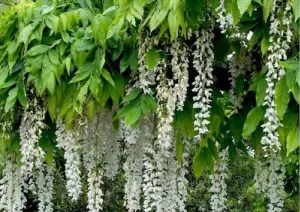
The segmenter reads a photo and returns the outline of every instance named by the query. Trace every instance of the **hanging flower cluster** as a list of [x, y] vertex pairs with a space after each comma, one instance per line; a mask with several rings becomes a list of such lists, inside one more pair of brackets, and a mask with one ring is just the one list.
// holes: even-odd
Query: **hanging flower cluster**
[[52, 212], [53, 210], [52, 196], [53, 194], [53, 182], [54, 178], [53, 173], [53, 169], [46, 164], [44, 160], [44, 152], [39, 150], [36, 154], [36, 158], [38, 158], [38, 160], [36, 163], [36, 168], [37, 172], [35, 177], [36, 187], [36, 191], [35, 191], [38, 197], [39, 202], [38, 204], [38, 208], [40, 212]]
[[226, 200], [227, 191], [226, 193], [227, 187], [225, 180], [228, 178], [227, 172], [228, 170], [228, 151], [229, 150], [225, 149], [219, 153], [219, 163], [215, 163], [215, 167], [214, 169], [215, 173], [211, 175], [210, 176], [211, 181], [212, 185], [209, 191], [212, 193], [211, 200], [210, 199], [211, 208], [213, 211], [220, 212], [226, 211], [227, 208], [225, 203], [227, 199]]
[[159, 83], [157, 87], [157, 92], [158, 106], [157, 110], [158, 122], [157, 130], [158, 129], [157, 141], [158, 145], [163, 151], [167, 151], [171, 148], [173, 139], [173, 129], [172, 124], [174, 119], [174, 115], [176, 106], [176, 99], [173, 93], [173, 87], [174, 83], [173, 80], [167, 78], [166, 73], [167, 64], [165, 60], [161, 60], [158, 64], [156, 68], [156, 72], [158, 73], [157, 79]]
[[208, 30], [202, 30], [200, 35], [196, 32], [197, 39], [195, 43], [196, 49], [193, 53], [194, 58], [193, 63], [194, 68], [197, 70], [198, 74], [195, 79], [193, 83], [193, 89], [191, 90], [197, 94], [193, 98], [194, 103], [193, 106], [198, 111], [195, 115], [194, 128], [197, 133], [196, 138], [199, 142], [201, 140], [201, 136], [208, 132], [208, 126], [210, 122], [209, 120], [210, 114], [212, 90], [213, 78], [212, 71], [213, 73], [213, 65], [214, 57], [212, 40], [214, 35]]
[[289, 48], [289, 44], [292, 38], [292, 33], [290, 28], [291, 22], [291, 17], [288, 12], [291, 8], [288, 2], [286, 6], [282, 22], [282, 25], [279, 20], [276, 16], [279, 11], [277, 4], [277, 1], [274, 1], [273, 8], [273, 12], [271, 18], [271, 26], [270, 31], [271, 37], [270, 39], [272, 43], [269, 49], [269, 53], [266, 64], [268, 71], [266, 77], [267, 84], [268, 86], [266, 92], [265, 100], [263, 104], [265, 106], [267, 106], [265, 117], [267, 121], [262, 126], [265, 134], [261, 141], [263, 148], [267, 155], [271, 152], [277, 152], [281, 150], [281, 145], [278, 139], [279, 135], [278, 136], [277, 130], [280, 125], [277, 115], [274, 101], [275, 85], [277, 82], [285, 73], [284, 69], [279, 65], [279, 61], [287, 59], [286, 53]]
[[174, 98], [176, 98], [176, 105], [178, 109], [179, 110], [183, 110], [184, 103], [186, 99], [188, 84], [189, 76], [188, 69], [189, 65], [187, 48], [184, 45], [184, 44], [178, 41], [174, 41], [170, 49], [170, 53], [172, 56], [171, 64], [172, 68], [174, 84]]
[[267, 158], [267, 162], [269, 163], [267, 193], [267, 197], [269, 198], [268, 211], [282, 211], [283, 207], [285, 194], [284, 191], [284, 167], [281, 161], [279, 152], [281, 149], [281, 145], [279, 141], [279, 135], [277, 130], [280, 125], [275, 106], [274, 96], [275, 94], [275, 86], [278, 81], [285, 73], [284, 69], [279, 64], [279, 60], [287, 60], [287, 51], [290, 49], [289, 44], [292, 39], [292, 33], [291, 28], [292, 18], [289, 12], [291, 9], [289, 2], [285, 5], [282, 21], [277, 17], [280, 12], [277, 1], [274, 1], [272, 14], [270, 19], [271, 23], [270, 32], [270, 41], [272, 42], [269, 48], [269, 53], [266, 64], [268, 71], [266, 75], [267, 86], [266, 94], [263, 105], [267, 107], [265, 117], [267, 121], [262, 125], [264, 134], [261, 140], [265, 156], [271, 158]]
[[81, 163], [81, 144], [79, 143], [79, 139], [78, 132], [66, 129], [64, 123], [60, 122], [57, 123], [56, 137], [57, 147], [62, 148], [64, 151], [64, 157], [66, 161], [65, 166], [65, 173], [67, 181], [67, 183], [66, 187], [68, 191], [69, 196], [71, 197], [73, 201], [76, 201], [79, 197], [82, 191], [81, 190], [82, 186], [81, 179], [81, 169], [80, 171]]
[[119, 150], [119, 142], [118, 144], [119, 137], [118, 132], [114, 130], [112, 122], [112, 114], [109, 110], [104, 110], [98, 113], [94, 118], [93, 121], [89, 123], [85, 120], [82, 125], [83, 142], [82, 143], [83, 164], [88, 173], [88, 193], [87, 191], [88, 199], [88, 204], [87, 209], [92, 212], [101, 211], [103, 203], [103, 193], [102, 189], [103, 179], [104, 175], [110, 179], [114, 178], [118, 172], [119, 164], [120, 151]]
[[269, 171], [268, 184], [268, 188], [267, 195], [270, 201], [268, 205], [268, 212], [277, 211], [282, 211], [284, 206], [285, 190], [284, 192], [285, 167], [283, 166], [279, 155], [275, 156], [270, 159]]
[[246, 74], [246, 72], [251, 70], [251, 63], [250, 58], [246, 56], [245, 52], [241, 53], [240, 55], [236, 55], [235, 51], [234, 53], [228, 56], [229, 64], [229, 71], [231, 75], [231, 77], [229, 78], [231, 86], [229, 91], [230, 99], [229, 99], [233, 106], [233, 110], [236, 114], [239, 111], [237, 110], [242, 108], [243, 97], [243, 93], [236, 93], [237, 91], [237, 78]]
[[87, 190], [88, 201], [87, 210], [95, 212], [102, 210], [103, 198], [102, 186], [103, 182], [102, 180], [103, 176], [103, 171], [100, 165], [102, 161], [104, 152], [103, 147], [103, 141], [100, 136], [98, 129], [100, 119], [96, 116], [91, 123], [84, 126], [84, 137], [82, 145], [83, 147], [83, 162], [84, 166], [88, 173], [87, 175], [88, 191]]
[[3, 170], [3, 177], [0, 181], [0, 210], [2, 211], [6, 211], [21, 212], [25, 209], [26, 199], [26, 198], [22, 190], [22, 187], [24, 183], [23, 178], [21, 174], [21, 170], [19, 166], [15, 163], [13, 161], [11, 157], [7, 157], [9, 158], [6, 158], [5, 166]]
[[188, 172], [188, 166], [189, 164], [188, 159], [189, 161], [190, 144], [188, 140], [187, 139], [183, 139], [184, 149], [184, 151], [182, 155], [182, 160], [181, 164], [177, 163], [177, 198], [176, 202], [177, 202], [178, 211], [183, 212], [187, 211], [186, 210], [185, 208], [185, 204], [187, 197], [188, 194], [187, 189], [188, 181], [186, 177], [186, 176]]
[[255, 183], [254, 185], [257, 193], [263, 193], [267, 191], [268, 186], [268, 182], [269, 170], [267, 165], [266, 162], [260, 161], [262, 160], [257, 160], [255, 163], [255, 175], [254, 177]]
[[21, 171], [24, 181], [24, 189], [28, 188], [33, 191], [35, 191], [35, 185], [33, 179], [33, 175], [35, 164], [39, 160], [38, 156], [40, 152], [43, 156], [44, 152], [38, 145], [38, 143], [42, 133], [42, 129], [45, 128], [45, 124], [43, 122], [45, 114], [45, 109], [39, 106], [37, 99], [33, 99], [32, 101], [28, 103], [23, 115], [21, 122], [20, 129], [20, 135], [21, 143], [20, 141], [21, 149], [21, 156], [22, 154], [21, 163], [22, 161]]
[[124, 124], [123, 126], [122, 133], [125, 141], [126, 147], [125, 153], [127, 157], [125, 162], [123, 168], [125, 172], [126, 181], [125, 186], [125, 203], [124, 203], [129, 212], [140, 210], [141, 208], [140, 204], [141, 192], [142, 179], [143, 159], [143, 150], [144, 140], [140, 137], [142, 134], [140, 128], [132, 129]]
[[[142, 89], [145, 94], [151, 94], [152, 92], [151, 88], [150, 87], [155, 84], [155, 72], [149, 70], [147, 65], [146, 62], [146, 58], [147, 52], [154, 46], [152, 45], [157, 45], [159, 41], [157, 38], [152, 38], [146, 33], [141, 33], [141, 35], [138, 40], [138, 47], [139, 45], [138, 54], [138, 67], [139, 75], [138, 86]], [[143, 34], [145, 34], [145, 37], [143, 37]]]
[[233, 26], [233, 18], [231, 14], [230, 13], [226, 14], [225, 0], [220, 0], [219, 6], [216, 9], [217, 15], [218, 13], [218, 18], [216, 22], [218, 22], [220, 25], [221, 32], [224, 33], [231, 27]]

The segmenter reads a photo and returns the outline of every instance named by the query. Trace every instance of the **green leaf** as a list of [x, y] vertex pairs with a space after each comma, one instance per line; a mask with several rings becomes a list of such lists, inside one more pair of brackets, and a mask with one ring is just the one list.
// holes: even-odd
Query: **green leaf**
[[259, 123], [262, 119], [264, 114], [264, 110], [260, 107], [254, 107], [248, 114], [246, 120], [244, 124], [243, 131], [243, 136], [246, 137], [250, 136], [255, 130], [259, 124]]
[[181, 137], [180, 133], [177, 133], [176, 140], [176, 156], [177, 160], [181, 165], [182, 161], [182, 155], [184, 151], [184, 144]]
[[234, 25], [238, 24], [241, 18], [241, 15], [239, 11], [237, 0], [233, 0], [232, 3], [231, 8], [231, 12], [233, 19], [233, 21]]
[[287, 69], [296, 70], [300, 70], [300, 62], [297, 60], [288, 60], [286, 61], [281, 61], [280, 60], [279, 65]]
[[295, 18], [295, 21], [297, 21], [297, 20], [300, 16], [300, 4], [299, 0], [292, 0], [292, 5]]
[[12, 70], [14, 65], [15, 65], [16, 62], [18, 57], [17, 51], [18, 49], [18, 45], [14, 42], [12, 42], [8, 45], [7, 50], [7, 59], [10, 71], [11, 70]]
[[76, 73], [76, 74], [69, 83], [73, 83], [81, 81], [89, 77], [91, 73], [89, 70], [84, 71], [79, 73]]
[[275, 0], [263, 0], [262, 4], [263, 8], [263, 13], [264, 21], [267, 22], [267, 20], [271, 11], [272, 11], [273, 5], [273, 1]]
[[28, 49], [27, 56], [35, 57], [33, 56], [35, 56], [43, 54], [49, 50], [49, 46], [45, 45], [37, 45], [33, 47], [29, 50]]
[[152, 15], [150, 19], [149, 25], [150, 27], [150, 31], [152, 32], [154, 30], [161, 24], [168, 14], [169, 10], [169, 2], [167, 1], [161, 1], [160, 3], [153, 14]]
[[9, 71], [8, 68], [3, 68], [1, 69], [0, 70], [0, 87], [1, 89], [6, 80], [8, 76]]
[[71, 58], [69, 57], [67, 57], [65, 61], [66, 67], [68, 74], [69, 76], [71, 72]]
[[300, 130], [298, 127], [294, 127], [289, 133], [287, 137], [287, 155], [288, 155], [299, 147], [300, 143], [300, 138], [299, 134]]
[[53, 159], [54, 161], [53, 156], [53, 150], [52, 149], [48, 149], [46, 154], [45, 155], [45, 162], [48, 164], [46, 165], [52, 167], [53, 165]]
[[124, 120], [127, 125], [132, 125], [140, 118], [142, 110], [141, 112], [141, 110], [138, 106], [137, 108], [134, 108], [127, 113]]
[[122, 102], [123, 104], [126, 103], [127, 103], [137, 98], [142, 91], [140, 88], [134, 88], [134, 89], [130, 91], [130, 93], [125, 96]]
[[262, 128], [257, 128], [251, 135], [251, 140], [250, 138], [252, 148], [254, 149], [257, 154], [261, 149], [261, 139], [264, 134]]
[[92, 30], [93, 36], [98, 43], [104, 48], [106, 47], [106, 40], [108, 36], [108, 32], [110, 24], [111, 24], [111, 20], [108, 18], [102, 15], [98, 16], [95, 16], [95, 17], [92, 23]]
[[19, 34], [18, 39], [18, 43], [24, 43], [25, 47], [25, 50], [27, 50], [27, 46], [28, 46], [29, 39], [32, 33], [34, 28], [33, 28], [31, 24], [22, 29], [20, 33]]
[[234, 143], [230, 144], [228, 149], [229, 155], [230, 160], [232, 161], [236, 158], [237, 154], [237, 150], [235, 145], [233, 144]]
[[289, 88], [291, 89], [295, 83], [296, 81], [297, 73], [298, 72], [290, 69], [287, 69], [286, 72], [286, 76], [285, 74], [286, 78], [286, 82]]
[[98, 48], [95, 54], [95, 58], [94, 65], [97, 70], [102, 71], [105, 63], [105, 52], [102, 50]]
[[18, 87], [14, 87], [16, 88], [11, 89], [8, 94], [8, 97], [6, 101], [5, 107], [5, 111], [6, 113], [15, 105], [17, 98], [18, 91]]
[[159, 52], [154, 48], [150, 50], [149, 50], [146, 55], [146, 63], [148, 67], [148, 69], [153, 71], [156, 66], [156, 65], [158, 61], [161, 57]]
[[206, 166], [205, 159], [202, 148], [199, 148], [195, 155], [193, 159], [193, 169], [195, 177], [198, 178], [203, 174], [205, 167]]
[[115, 87], [115, 84], [109, 72], [105, 69], [103, 69], [101, 75], [102, 73], [102, 75], [111, 85]]
[[214, 172], [214, 165], [213, 156], [209, 149], [210, 148], [204, 148], [203, 151], [204, 156], [206, 165], [208, 169], [212, 172]]
[[266, 54], [270, 45], [270, 43], [264, 36], [261, 42], [261, 49], [262, 55], [265, 55], [265, 52]]
[[255, 29], [250, 39], [248, 48], [250, 49], [248, 50], [251, 50], [257, 42], [260, 37], [261, 37], [262, 33], [262, 29], [259, 27], [255, 28]]
[[258, 82], [256, 90], [256, 100], [257, 106], [261, 106], [263, 104], [265, 96], [266, 95], [267, 83], [264, 77], [263, 78], [262, 76]]
[[26, 97], [26, 93], [25, 89], [24, 80], [22, 76], [20, 76], [20, 77], [17, 84], [18, 88], [18, 99], [20, 103], [23, 107], [25, 107], [27, 103]]
[[251, 4], [251, 1], [253, 0], [237, 0], [238, 9], [239, 9], [241, 16], [245, 13]]
[[48, 100], [47, 106], [50, 117], [52, 120], [52, 121], [54, 120], [56, 116], [57, 100], [56, 95], [51, 95]]
[[52, 71], [49, 75], [48, 81], [47, 84], [47, 88], [51, 95], [53, 95], [55, 93], [56, 83], [55, 75]]
[[91, 99], [88, 104], [87, 107], [88, 111], [87, 113], [89, 122], [90, 121], [92, 121], [94, 119], [95, 115], [95, 101], [92, 99]]
[[78, 100], [81, 104], [83, 103], [85, 99], [85, 95], [87, 94], [89, 87], [90, 83], [89, 79], [81, 88], [77, 96], [77, 102]]
[[119, 96], [123, 98], [124, 97], [125, 89], [125, 83], [124, 79], [121, 75], [115, 74], [114, 78], [115, 86], [116, 91]]
[[286, 82], [285, 76], [283, 76], [277, 83], [275, 87], [275, 102], [277, 113], [278, 118], [281, 120], [283, 117], [287, 109], [290, 98], [289, 89]]
[[152, 112], [152, 113], [156, 113], [157, 109], [157, 104], [154, 98], [148, 95], [144, 95], [143, 98], [144, 101], [147, 106]]
[[179, 22], [177, 18], [177, 13], [176, 15], [175, 11], [171, 10], [168, 15], [168, 19], [169, 29], [172, 40], [176, 40], [176, 39], [178, 35], [179, 26]]
[[292, 92], [295, 99], [298, 104], [300, 104], [300, 90], [299, 85], [295, 84], [294, 84], [291, 89]]

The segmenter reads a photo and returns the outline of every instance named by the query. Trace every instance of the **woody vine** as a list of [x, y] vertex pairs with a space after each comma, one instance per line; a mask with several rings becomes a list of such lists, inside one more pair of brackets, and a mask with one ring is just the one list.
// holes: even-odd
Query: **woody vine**
[[[205, 192], [211, 192], [210, 206], [212, 211], [226, 211], [226, 183], [229, 160], [234, 159], [239, 151], [254, 153], [256, 160], [255, 186], [258, 193], [262, 193], [268, 200], [267, 211], [283, 211], [284, 202], [288, 195], [284, 188], [287, 177], [296, 181], [299, 147], [298, 105], [300, 101], [299, 42], [299, 0], [293, 0], [134, 0], [106, 0], [102, 1], [86, 0], [40, 0], [34, 1], [21, 0], [17, 1], [0, 1], [0, 121], [1, 127], [0, 152], [5, 158], [5, 166], [0, 184], [0, 211], [21, 211], [25, 210], [27, 193], [35, 195], [38, 201], [38, 211], [53, 212], [52, 202], [54, 173], [57, 166], [56, 159], [59, 152], [63, 152], [66, 186], [70, 199], [76, 202], [83, 191], [83, 175], [87, 175], [87, 211], [101, 211], [105, 199], [102, 192], [104, 178], [113, 179], [122, 171], [125, 180], [124, 193], [124, 207], [129, 211], [187, 211], [185, 206], [188, 180], [186, 176], [191, 163], [195, 177], [200, 177], [207, 168], [210, 172], [211, 188]], [[196, 146], [197, 152], [191, 151], [191, 146]]]

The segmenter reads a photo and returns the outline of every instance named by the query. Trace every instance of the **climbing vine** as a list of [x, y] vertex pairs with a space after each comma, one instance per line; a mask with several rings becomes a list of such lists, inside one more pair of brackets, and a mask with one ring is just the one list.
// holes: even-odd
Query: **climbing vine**
[[[298, 105], [300, 101], [299, 32], [299, 0], [101, 0], [17, 0], [0, 2], [0, 154], [5, 156], [5, 166], [0, 184], [0, 211], [23, 211], [26, 206], [26, 197], [31, 194], [37, 197], [39, 211], [53, 211], [52, 197], [54, 172], [62, 165], [57, 159], [63, 154], [66, 188], [72, 201], [77, 201], [82, 192], [87, 189], [87, 211], [101, 211], [105, 200], [103, 193], [104, 180], [124, 176], [124, 207], [129, 211], [186, 211], [185, 203], [187, 196], [187, 174], [190, 168], [198, 179], [204, 171], [210, 172], [211, 188], [204, 192], [211, 192], [211, 211], [226, 211], [226, 184], [229, 159], [233, 160], [240, 151], [253, 154], [257, 162], [254, 183], [257, 192], [263, 194], [268, 200], [267, 211], [283, 211], [285, 198], [297, 192], [298, 159], [299, 147]], [[285, 184], [287, 179], [294, 182], [292, 188], [286, 189]], [[87, 180], [87, 188], [83, 188], [83, 180]]]

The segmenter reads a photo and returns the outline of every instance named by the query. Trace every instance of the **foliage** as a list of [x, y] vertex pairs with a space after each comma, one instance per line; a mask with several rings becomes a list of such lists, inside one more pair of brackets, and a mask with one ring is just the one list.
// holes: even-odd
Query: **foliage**
[[[116, 131], [121, 129], [122, 122], [136, 130], [144, 118], [154, 115], [155, 124], [160, 127], [162, 117], [172, 121], [164, 126], [172, 128], [172, 135], [177, 160], [181, 163], [183, 152], [183, 137], [196, 137], [199, 143], [192, 159], [192, 168], [197, 179], [208, 170], [213, 171], [215, 162], [219, 161], [218, 152], [228, 148], [230, 159], [234, 159], [239, 151], [246, 151], [250, 148], [254, 149], [258, 158], [264, 155], [267, 148], [263, 142], [266, 124], [278, 119], [278, 127], [272, 128], [279, 140], [281, 158], [289, 176], [297, 175], [297, 155], [299, 151], [299, 127], [297, 121], [300, 100], [299, 89], [300, 84], [299, 51], [299, 4], [299, 0], [210, 0], [105, 0], [101, 1], [91, 0], [22, 0], [17, 2], [0, 1], [0, 101], [1, 129], [0, 150], [2, 156], [9, 158], [13, 155], [16, 163], [22, 166], [21, 143], [19, 130], [25, 110], [32, 107], [31, 102], [36, 101], [38, 105], [46, 109], [44, 127], [38, 128], [37, 144], [46, 154], [42, 158], [49, 167], [54, 167], [55, 156], [59, 150], [55, 141], [56, 124], [61, 120], [70, 131], [81, 130], [81, 121], [87, 119], [90, 124], [100, 112], [106, 109], [114, 114], [111, 120]], [[277, 78], [268, 82], [270, 68], [268, 64], [278, 41], [273, 32], [274, 18], [280, 20], [278, 26], [281, 31], [293, 31], [292, 35], [279, 37], [291, 37], [286, 54], [276, 59], [279, 67], [284, 73], [276, 73]], [[149, 85], [151, 92], [147, 94], [139, 84], [142, 78], [140, 47], [139, 41], [146, 36], [154, 40], [145, 50], [144, 60], [147, 78], [154, 75], [154, 83]], [[173, 50], [177, 41], [178, 60], [186, 60], [179, 56], [185, 48], [190, 57], [185, 61], [188, 78], [184, 89], [179, 85], [185, 77], [171, 76], [177, 67]], [[172, 95], [160, 96], [160, 90], [168, 91], [173, 89], [174, 84], [178, 85], [184, 99], [182, 110], [172, 106], [168, 99]], [[212, 69], [210, 74], [204, 76], [206, 92], [195, 94], [191, 80], [201, 75], [203, 67]], [[196, 51], [194, 43], [201, 41], [202, 35], [206, 40], [203, 45], [210, 56], [203, 57], [205, 61], [196, 66], [193, 57], [201, 54], [201, 44]], [[239, 64], [247, 64], [243, 73], [239, 73], [234, 77], [230, 75], [231, 59], [236, 57]], [[208, 113], [200, 122], [208, 129], [203, 133], [198, 132], [195, 116]], [[233, 23], [226, 30], [219, 17], [221, 13], [227, 18], [229, 14]], [[284, 16], [292, 16], [291, 26], [286, 26]], [[203, 105], [195, 107], [195, 97], [202, 100]], [[274, 107], [275, 118], [268, 116], [269, 112]], [[295, 192], [298, 182], [294, 181], [291, 192]], [[232, 94], [242, 102], [232, 102]], [[246, 57], [250, 58], [251, 65], [242, 60]], [[286, 11], [287, 5], [292, 5], [292, 10]], [[220, 4], [225, 7], [220, 11]], [[184, 70], [184, 65], [178, 70]]]

